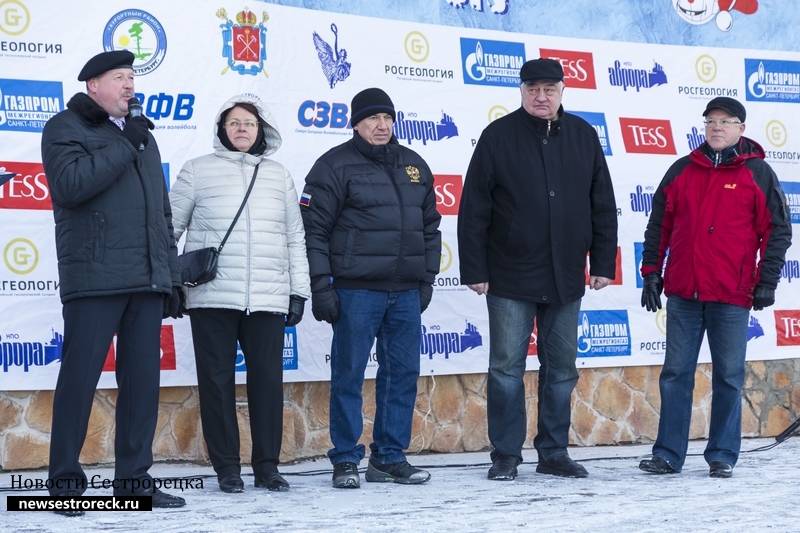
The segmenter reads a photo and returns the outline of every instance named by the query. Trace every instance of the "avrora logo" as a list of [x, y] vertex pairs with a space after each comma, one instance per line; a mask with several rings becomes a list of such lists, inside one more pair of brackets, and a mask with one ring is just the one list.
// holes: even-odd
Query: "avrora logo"
[[608, 311], [583, 311], [579, 312], [578, 333], [578, 353], [580, 357], [609, 356], [631, 356], [631, 339], [629, 329], [628, 315], [626, 310], [610, 310]]
[[630, 193], [631, 203], [631, 210], [634, 212], [641, 212], [648, 217], [652, 209], [652, 204], [654, 195], [655, 187], [651, 185], [644, 186], [637, 185], [634, 193]]
[[458, 129], [451, 116], [442, 111], [438, 124], [431, 120], [418, 120], [418, 114], [413, 112], [411, 113], [406, 113], [402, 111], [397, 111], [397, 119], [393, 126], [393, 131], [398, 141], [405, 141], [410, 146], [413, 140], [421, 140], [424, 146], [429, 141], [437, 141], [458, 136]]
[[120, 50], [128, 50], [133, 53], [135, 58], [133, 66], [134, 73], [138, 76], [148, 74], [160, 66], [164, 59], [167, 47], [166, 34], [160, 22], [148, 12], [135, 9], [121, 11], [114, 15], [107, 23], [103, 33], [103, 46], [105, 51]]
[[747, 342], [755, 338], [762, 337], [765, 335], [764, 331], [757, 319], [754, 316], [750, 315], [749, 320], [747, 331]]
[[52, 205], [47, 180], [41, 163], [28, 163], [0, 161], [0, 209], [19, 209], [52, 210]]
[[597, 133], [599, 141], [605, 156], [612, 156], [613, 154], [610, 145], [607, 130], [607, 126], [604, 113], [592, 112], [574, 111], [570, 110], [569, 112], [585, 120], [594, 128]]
[[613, 67], [608, 68], [609, 76], [609, 81], [612, 86], [617, 86], [622, 87], [625, 92], [629, 87], [635, 88], [638, 93], [643, 87], [645, 89], [667, 84], [667, 77], [662, 66], [655, 61], [652, 70], [638, 69], [632, 68], [632, 62], [623, 62], [616, 60]]
[[564, 83], [566, 87], [590, 89], [596, 89], [596, 85], [592, 54], [588, 52], [568, 51], [564, 50], [544, 49], [540, 49], [540, 57], [552, 59], [558, 61], [561, 65], [564, 72]]
[[688, 144], [690, 150], [694, 150], [698, 148], [706, 141], [706, 137], [704, 134], [700, 133], [697, 127], [692, 127], [691, 131], [686, 135]]
[[63, 335], [51, 329], [51, 339], [47, 342], [26, 341], [17, 333], [8, 333], [2, 336], [0, 346], [2, 353], [3, 372], [7, 373], [9, 368], [18, 367], [28, 373], [33, 367], [46, 365], [61, 360], [63, 343]]
[[5, 79], [0, 79], [0, 131], [30, 132], [41, 133], [46, 122], [64, 108], [62, 83], [58, 82]]
[[332, 90], [338, 81], [344, 81], [350, 74], [351, 64], [347, 60], [347, 53], [345, 49], [339, 49], [338, 44], [338, 29], [335, 23], [331, 23], [331, 30], [334, 35], [334, 43], [333, 48], [314, 31], [312, 37], [321, 64], [322, 70]]
[[[298, 370], [297, 334], [296, 327], [292, 326], [285, 328], [283, 354], [283, 370]], [[236, 372], [244, 372], [247, 370], [245, 358], [240, 345], [237, 342], [237, 356], [235, 364], [235, 368]]]
[[796, 260], [786, 260], [784, 265], [781, 270], [780, 275], [779, 281], [785, 280], [789, 283], [791, 283], [792, 279], [800, 279], [800, 261]]
[[619, 117], [624, 144], [628, 153], [649, 154], [676, 155], [676, 150], [669, 120], [634, 118]]
[[769, 101], [783, 103], [800, 103], [800, 62], [759, 59], [749, 59], [745, 58], [745, 74], [747, 89], [745, 98], [749, 101]]
[[433, 359], [435, 355], [439, 355], [443, 354], [445, 359], [449, 359], [449, 355], [455, 353], [461, 353], [482, 346], [482, 338], [476, 326], [472, 325], [467, 320], [464, 332], [442, 331], [441, 325], [421, 326], [421, 337], [420, 352], [422, 356], [427, 355], [429, 359]]
[[267, 29], [264, 24], [270, 19], [266, 11], [262, 11], [262, 19], [259, 23], [257, 16], [247, 8], [236, 14], [236, 24], [227, 18], [227, 11], [222, 7], [216, 12], [216, 16], [226, 22], [219, 26], [222, 30], [223, 48], [222, 55], [227, 59], [228, 65], [222, 72], [223, 76], [230, 69], [242, 75], [256, 75], [262, 71], [267, 78], [268, 76], [263, 66], [266, 59], [266, 33]]
[[525, 61], [525, 48], [524, 43], [472, 39], [468, 38], [461, 38], [462, 70], [465, 84], [471, 84], [497, 86], [518, 87], [520, 83], [519, 71]]
[[780, 184], [785, 194], [787, 204], [789, 208], [792, 224], [800, 224], [800, 182], [793, 182], [781, 181]]

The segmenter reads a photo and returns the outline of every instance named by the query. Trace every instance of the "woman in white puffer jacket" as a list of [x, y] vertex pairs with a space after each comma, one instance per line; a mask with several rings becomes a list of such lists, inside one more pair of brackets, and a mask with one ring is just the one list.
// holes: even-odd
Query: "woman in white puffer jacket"
[[218, 247], [238, 211], [258, 164], [258, 170], [251, 194], [218, 259], [218, 273], [213, 281], [187, 289], [187, 306], [190, 315], [199, 389], [202, 426], [210, 458], [218, 477], [220, 489], [226, 492], [243, 492], [241, 473], [234, 379], [238, 340], [241, 346], [247, 368], [247, 390], [252, 444], [252, 464], [256, 486], [274, 490], [288, 490], [289, 485], [277, 471], [282, 438], [284, 326], [295, 326], [302, 317], [305, 300], [311, 295], [303, 225], [293, 180], [286, 168], [268, 158], [281, 146], [281, 138], [273, 116], [260, 99], [250, 95], [239, 95], [228, 100], [217, 114], [213, 153], [186, 161], [170, 193], [176, 241], [186, 232], [185, 252], [208, 247]]

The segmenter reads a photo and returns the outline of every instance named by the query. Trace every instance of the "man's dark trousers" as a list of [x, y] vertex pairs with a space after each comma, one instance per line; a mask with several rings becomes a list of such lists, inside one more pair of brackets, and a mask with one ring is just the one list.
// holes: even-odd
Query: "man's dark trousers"
[[114, 490], [115, 495], [131, 494], [131, 480], [151, 480], [148, 471], [152, 464], [152, 443], [157, 421], [160, 371], [160, 336], [164, 297], [155, 291], [107, 296], [76, 298], [63, 304], [64, 338], [61, 365], [54, 396], [49, 475], [54, 484], [49, 494], [56, 495], [70, 488], [83, 493], [85, 486], [73, 486], [79, 481], [87, 481], [79, 462], [79, 457], [86, 435], [95, 392], [114, 334], [118, 335], [116, 347], [116, 377], [118, 388], [116, 407], [115, 478], [120, 483], [127, 481], [127, 490], [121, 486]]

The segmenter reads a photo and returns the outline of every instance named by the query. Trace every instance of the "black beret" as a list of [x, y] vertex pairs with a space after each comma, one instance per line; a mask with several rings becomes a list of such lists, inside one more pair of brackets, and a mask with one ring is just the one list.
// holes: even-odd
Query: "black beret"
[[396, 115], [393, 103], [387, 93], [378, 88], [369, 88], [360, 92], [353, 97], [351, 104], [351, 125], [355, 126], [360, 120], [379, 113], [385, 113], [390, 115], [395, 122], [396, 120]]
[[135, 57], [133, 53], [127, 50], [116, 50], [108, 52], [103, 52], [91, 58], [84, 66], [78, 76], [78, 81], [86, 81], [102, 74], [110, 70], [122, 68], [132, 68]]
[[539, 81], [547, 81], [562, 82], [564, 77], [563, 69], [560, 63], [552, 59], [540, 58], [527, 61], [523, 65], [520, 70], [520, 80], [524, 83], [531, 83]]
[[712, 109], [719, 109], [738, 119], [744, 124], [746, 116], [746, 111], [743, 105], [738, 101], [729, 97], [717, 97], [708, 102], [706, 109], [703, 113], [704, 118]]

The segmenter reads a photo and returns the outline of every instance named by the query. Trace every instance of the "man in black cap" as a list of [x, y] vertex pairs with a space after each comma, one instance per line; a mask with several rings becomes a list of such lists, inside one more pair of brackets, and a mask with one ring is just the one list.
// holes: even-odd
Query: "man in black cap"
[[[662, 287], [667, 298], [666, 359], [660, 376], [661, 416], [652, 458], [641, 460], [639, 469], [656, 474], [681, 473], [688, 446], [695, 372], [700, 348], [706, 331], [712, 362], [712, 402], [709, 438], [704, 455], [711, 477], [729, 478], [737, 461], [741, 442], [741, 401], [750, 310], [759, 311], [774, 304], [776, 290], [787, 249], [791, 244], [791, 221], [784, 194], [772, 168], [764, 160], [764, 151], [755, 141], [744, 137], [746, 112], [743, 104], [727, 96], [711, 99], [704, 112], [706, 142], [672, 165], [657, 188], [645, 236], [641, 274], [643, 278], [642, 306], [655, 313], [661, 308]], [[666, 259], [669, 265], [662, 281], [662, 268]]]
[[352, 139], [324, 153], [310, 170], [300, 202], [304, 222], [311, 279], [313, 316], [334, 325], [331, 352], [330, 431], [333, 448], [327, 453], [334, 467], [333, 486], [339, 488], [359, 488], [358, 465], [365, 455], [365, 446], [358, 443], [362, 433], [362, 385], [371, 350], [377, 337], [376, 412], [366, 481], [419, 484], [429, 480], [429, 473], [409, 465], [403, 451], [409, 447], [420, 366], [421, 315], [431, 302], [433, 281], [440, 268], [441, 242], [432, 173], [423, 159], [415, 152], [398, 144], [392, 130], [396, 114], [391, 98], [381, 89], [371, 88], [358, 93], [351, 102]]
[[[88, 485], [78, 459], [86, 436], [95, 390], [115, 333], [117, 382], [114, 495], [151, 495], [153, 507], [177, 507], [185, 504], [184, 500], [156, 490], [148, 470], [152, 464], [152, 444], [157, 420], [160, 370], [160, 334], [162, 317], [180, 317], [180, 276], [168, 197], [158, 146], [149, 131], [154, 126], [143, 116], [128, 116], [128, 100], [134, 96], [133, 53], [124, 50], [101, 53], [88, 61], [77, 78], [86, 83], [86, 92], [74, 95], [65, 110], [48, 121], [42, 134], [42, 159], [53, 203], [60, 286], [65, 331], [62, 358], [54, 398], [49, 470], [51, 495], [80, 496]], [[84, 511], [62, 511], [61, 514], [78, 515]]]
[[614, 279], [617, 248], [616, 206], [611, 180], [600, 142], [593, 127], [579, 117], [565, 112], [561, 104], [564, 87], [561, 63], [550, 59], [527, 60], [520, 70], [521, 108], [492, 122], [481, 135], [468, 168], [459, 210], [458, 233], [461, 282], [480, 295], [486, 294], [490, 328], [489, 373], [487, 387], [487, 412], [492, 464], [487, 477], [496, 480], [514, 480], [528, 431], [523, 377], [535, 319], [538, 329], [538, 432], [532, 443], [538, 452], [537, 472], [566, 477], [586, 477], [588, 471], [569, 457], [570, 398], [579, 376], [576, 367], [578, 314], [585, 289], [586, 255], [590, 254], [590, 288], [600, 290]]

